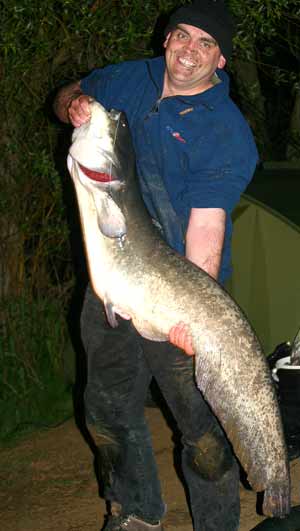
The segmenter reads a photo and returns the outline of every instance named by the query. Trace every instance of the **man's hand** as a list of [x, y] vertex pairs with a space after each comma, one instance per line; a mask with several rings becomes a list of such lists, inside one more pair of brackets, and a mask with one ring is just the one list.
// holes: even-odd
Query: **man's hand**
[[180, 322], [171, 328], [169, 332], [169, 341], [174, 345], [183, 350], [188, 355], [194, 355], [195, 353], [193, 347], [192, 339], [188, 325], [182, 322]]
[[54, 101], [53, 109], [55, 113], [62, 122], [67, 123], [71, 123], [74, 127], [78, 127], [87, 122], [91, 118], [89, 104], [93, 99], [87, 95], [83, 94], [80, 85], [80, 80], [67, 85], [60, 89]]
[[83, 94], [73, 98], [69, 104], [68, 109], [68, 114], [70, 123], [75, 127], [78, 127], [90, 120], [91, 114], [89, 105], [92, 100], [89, 96]]

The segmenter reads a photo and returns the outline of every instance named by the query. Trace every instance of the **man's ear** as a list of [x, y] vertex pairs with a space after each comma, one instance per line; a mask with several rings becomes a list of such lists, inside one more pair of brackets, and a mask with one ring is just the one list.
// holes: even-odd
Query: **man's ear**
[[163, 44], [164, 48], [166, 48], [171, 34], [171, 33], [170, 31], [167, 35]]
[[226, 64], [226, 60], [224, 56], [222, 55], [221, 55], [218, 63], [218, 67], [219, 69], [223, 69], [224, 68]]

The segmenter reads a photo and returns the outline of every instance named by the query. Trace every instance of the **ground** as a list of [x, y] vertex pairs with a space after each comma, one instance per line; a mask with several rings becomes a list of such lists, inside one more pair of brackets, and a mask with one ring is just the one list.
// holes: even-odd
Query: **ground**
[[[13, 447], [0, 449], [0, 525], [4, 531], [99, 531], [105, 511], [104, 501], [99, 498], [97, 485], [93, 468], [93, 455], [77, 427], [73, 418], [57, 427], [35, 433]], [[172, 434], [158, 408], [147, 408], [147, 416], [153, 435], [155, 451], [159, 469], [165, 501], [168, 507], [168, 512], [164, 524], [165, 531], [192, 531], [191, 521], [186, 502], [183, 487], [175, 471], [173, 463], [173, 452], [174, 446]], [[246, 490], [241, 484], [241, 520], [240, 531], [249, 531], [264, 518], [256, 514], [256, 495], [250, 490]], [[293, 488], [292, 505], [300, 504], [300, 463], [298, 459], [291, 462], [291, 471]]]

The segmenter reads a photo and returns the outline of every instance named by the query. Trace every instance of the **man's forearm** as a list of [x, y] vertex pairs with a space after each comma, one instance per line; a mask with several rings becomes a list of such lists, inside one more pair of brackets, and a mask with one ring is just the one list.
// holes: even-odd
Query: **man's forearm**
[[192, 262], [205, 271], [211, 276], [217, 280], [220, 268], [222, 252], [222, 246], [220, 242], [219, 234], [213, 234], [210, 230], [210, 233], [201, 236], [204, 238], [194, 235], [194, 237], [187, 238], [186, 247], [186, 257]]
[[71, 102], [75, 98], [81, 95], [82, 93], [80, 86], [80, 82], [75, 82], [68, 85], [59, 90], [54, 101], [53, 108], [55, 113], [60, 120], [65, 123], [70, 123], [68, 111]]
[[225, 230], [225, 220], [226, 216], [224, 210], [220, 209], [192, 209], [186, 235], [186, 257], [192, 262], [205, 271], [211, 276], [217, 280], [218, 278], [221, 262]]

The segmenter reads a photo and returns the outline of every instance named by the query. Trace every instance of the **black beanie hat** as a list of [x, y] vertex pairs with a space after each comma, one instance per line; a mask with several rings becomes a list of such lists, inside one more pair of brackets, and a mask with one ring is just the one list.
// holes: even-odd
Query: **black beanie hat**
[[188, 24], [199, 28], [211, 35], [217, 42], [221, 50], [222, 54], [227, 60], [230, 56], [232, 52], [232, 40], [234, 33], [234, 23], [223, 1], [219, 0], [195, 0], [193, 3], [185, 5], [174, 12], [171, 16], [165, 31], [165, 36], [180, 23]]

